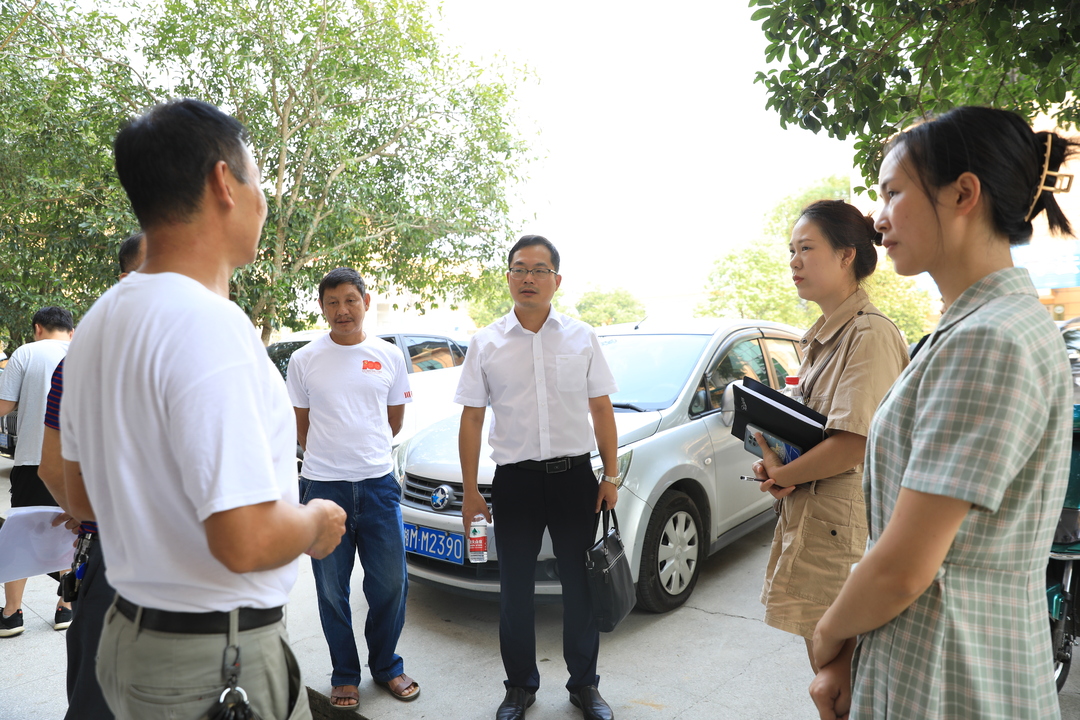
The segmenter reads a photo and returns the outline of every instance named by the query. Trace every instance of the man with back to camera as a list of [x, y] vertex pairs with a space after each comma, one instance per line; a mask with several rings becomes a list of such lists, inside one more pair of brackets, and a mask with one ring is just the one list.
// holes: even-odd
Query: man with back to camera
[[[72, 315], [68, 310], [50, 305], [37, 311], [32, 320], [34, 341], [21, 346], [12, 353], [9, 363], [0, 378], [0, 416], [8, 414], [18, 405], [18, 441], [14, 455], [14, 466], [11, 471], [11, 507], [56, 506], [56, 502], [38, 475], [41, 458], [45, 407], [52, 374], [67, 352], [73, 329]], [[12, 637], [25, 630], [21, 605], [26, 579], [4, 583], [5, 601], [0, 614], [0, 637]], [[60, 600], [55, 611], [53, 629], [66, 629], [71, 623], [70, 603]]]
[[[544, 237], [527, 234], [509, 251], [507, 279], [514, 306], [512, 311], [474, 335], [454, 400], [463, 406], [459, 432], [459, 450], [464, 490], [462, 513], [466, 535], [472, 518], [479, 514], [495, 519], [494, 530], [500, 575], [500, 648], [507, 677], [505, 698], [497, 710], [496, 720], [520, 720], [534, 701], [540, 678], [536, 663], [534, 610], [535, 566], [546, 526], [552, 539], [562, 589], [564, 657], [570, 677], [566, 684], [572, 704], [582, 709], [585, 720], [613, 720], [613, 713], [597, 690], [598, 629], [592, 613], [585, 566], [586, 551], [594, 542], [600, 508], [613, 508], [618, 500], [617, 433], [609, 395], [618, 389], [591, 327], [555, 311], [550, 303], [560, 283], [558, 250]], [[488, 439], [496, 466], [491, 492], [491, 512], [479, 491], [477, 477], [485, 409], [489, 402], [494, 412]], [[599, 484], [589, 461], [591, 451], [598, 446], [605, 476]]]
[[[64, 360], [60, 360], [53, 374], [46, 406], [41, 462], [38, 474], [64, 512], [53, 524], [66, 520], [85, 547], [85, 560], [78, 571], [77, 596], [72, 602], [72, 622], [66, 634], [68, 707], [64, 720], [110, 720], [114, 717], [103, 696], [95, 674], [95, 661], [105, 614], [115, 595], [115, 591], [108, 583], [96, 525], [91, 517], [82, 522], [71, 520], [64, 482], [59, 425], [59, 413], [63, 387]], [[145, 258], [145, 235], [140, 232], [130, 236], [122, 243], [118, 254], [121, 280], [140, 266]]]
[[254, 261], [267, 208], [243, 125], [208, 103], [184, 98], [157, 105], [125, 125], [114, 140], [117, 173], [146, 235], [146, 259], [139, 271], [107, 291], [88, 312], [66, 360], [61, 415], [67, 501], [77, 519], [97, 517], [109, 581], [118, 593], [106, 616], [98, 653], [97, 676], [108, 705], [119, 719], [199, 718], [217, 702], [231, 673], [262, 720], [310, 717], [306, 696], [284, 627], [282, 607], [295, 580], [300, 553], [324, 557], [337, 545], [344, 530], [344, 510], [328, 500], [299, 505], [294, 456], [295, 421], [284, 386], [248, 317], [227, 297], [233, 270]]
[[391, 440], [401, 429], [406, 403], [412, 400], [405, 358], [397, 347], [364, 331], [363, 322], [371, 300], [362, 278], [354, 268], [336, 268], [319, 282], [319, 303], [331, 332], [296, 351], [290, 358], [286, 382], [296, 415], [298, 440], [305, 453], [300, 480], [301, 499], [327, 498], [347, 509], [347, 533], [336, 550], [326, 558], [312, 561], [323, 633], [329, 647], [333, 667], [331, 701], [338, 708], [357, 708], [361, 667], [352, 626], [350, 579], [357, 552], [364, 570], [363, 591], [369, 606], [365, 627], [369, 667], [374, 682], [400, 701], [417, 699], [421, 687], [406, 674], [396, 647], [403, 628], [408, 585], [400, 504], [401, 489], [392, 472]]

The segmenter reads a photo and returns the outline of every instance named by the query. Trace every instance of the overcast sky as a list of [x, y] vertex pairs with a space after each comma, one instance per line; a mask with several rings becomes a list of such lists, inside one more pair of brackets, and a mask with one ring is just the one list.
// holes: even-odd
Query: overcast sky
[[536, 77], [517, 88], [518, 125], [540, 158], [527, 169], [531, 180], [520, 189], [521, 232], [546, 235], [563, 254], [563, 288], [571, 298], [591, 287], [627, 287], [656, 314], [683, 313], [694, 305], [713, 260], [733, 245], [759, 235], [763, 214], [779, 201], [825, 176], [851, 173], [851, 145], [796, 129], [781, 130], [777, 115], [765, 111], [764, 87], [753, 83], [755, 72], [763, 66], [764, 39], [744, 0], [673, 0], [665, 4], [601, 0], [443, 0], [433, 17], [447, 47], [456, 47], [464, 58], [489, 63], [497, 56], [528, 67]]

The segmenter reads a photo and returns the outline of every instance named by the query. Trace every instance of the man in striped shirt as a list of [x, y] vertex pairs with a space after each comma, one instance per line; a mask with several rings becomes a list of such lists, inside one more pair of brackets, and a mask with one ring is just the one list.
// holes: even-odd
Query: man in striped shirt
[[[63, 359], [53, 374], [46, 405], [44, 437], [39, 475], [65, 513], [55, 522], [67, 521], [68, 526], [80, 537], [80, 547], [85, 547], [85, 560], [76, 572], [78, 580], [76, 600], [72, 603], [73, 619], [66, 638], [67, 650], [67, 693], [69, 705], [64, 719], [112, 720], [114, 716], [103, 696], [96, 678], [95, 660], [105, 614], [115, 595], [105, 576], [105, 566], [97, 533], [97, 524], [91, 520], [80, 523], [67, 514], [67, 501], [63, 475], [59, 413], [63, 387]], [[145, 235], [140, 231], [122, 242], [119, 254], [121, 280], [140, 266], [145, 258]]]

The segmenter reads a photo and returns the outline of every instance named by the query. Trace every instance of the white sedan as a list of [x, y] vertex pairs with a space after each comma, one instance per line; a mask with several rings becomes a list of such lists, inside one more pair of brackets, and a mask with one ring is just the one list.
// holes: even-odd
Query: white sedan
[[[731, 383], [747, 375], [780, 390], [787, 375], [798, 374], [801, 330], [763, 321], [702, 319], [674, 326], [647, 322], [598, 328], [600, 343], [621, 390], [612, 396], [619, 436], [619, 470], [624, 479], [617, 508], [620, 527], [637, 586], [638, 606], [659, 613], [683, 605], [694, 589], [702, 559], [774, 518], [771, 496], [738, 476], [748, 473], [754, 457], [745, 451], [742, 439], [731, 436]], [[462, 485], [457, 450], [458, 418], [451, 417], [425, 428], [395, 450], [395, 471], [402, 484], [402, 509], [410, 578], [460, 593], [498, 593], [498, 560], [494, 542], [490, 542], [488, 563], [469, 564], [462, 531], [461, 512]], [[549, 537], [545, 537], [537, 568], [537, 594], [556, 595], [561, 592]], [[494, 468], [484, 447], [479, 473], [480, 490], [488, 499]], [[599, 456], [593, 455], [594, 469], [600, 470]]]

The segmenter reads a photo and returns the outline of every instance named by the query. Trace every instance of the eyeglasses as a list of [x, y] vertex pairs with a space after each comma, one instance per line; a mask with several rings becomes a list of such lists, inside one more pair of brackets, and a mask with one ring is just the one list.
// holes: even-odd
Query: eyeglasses
[[545, 268], [541, 268], [527, 269], [518, 267], [509, 268], [508, 272], [516, 279], [522, 280], [526, 275], [533, 274], [537, 279], [541, 279], [557, 274], [556, 271]]

